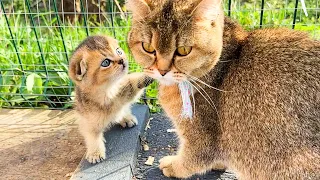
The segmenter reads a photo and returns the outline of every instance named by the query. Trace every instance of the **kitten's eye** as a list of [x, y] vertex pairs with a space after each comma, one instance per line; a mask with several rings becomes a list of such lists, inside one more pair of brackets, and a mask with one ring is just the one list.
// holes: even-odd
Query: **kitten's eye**
[[145, 51], [149, 53], [154, 53], [155, 52], [155, 48], [154, 50], [153, 46], [150, 45], [152, 44], [142, 42], [142, 46]]
[[102, 67], [106, 67], [110, 66], [111, 62], [111, 60], [109, 59], [104, 59], [106, 60], [102, 61], [101, 65]]
[[177, 55], [181, 56], [185, 56], [189, 54], [191, 52], [192, 48], [191, 46], [180, 46], [182, 47], [178, 47], [176, 51]]

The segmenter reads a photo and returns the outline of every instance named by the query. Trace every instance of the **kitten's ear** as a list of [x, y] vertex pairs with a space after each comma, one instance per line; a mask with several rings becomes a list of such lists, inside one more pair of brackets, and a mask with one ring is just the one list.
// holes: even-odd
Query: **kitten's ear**
[[209, 20], [214, 21], [222, 12], [223, 14], [222, 5], [222, 0], [202, 0], [195, 8], [192, 13], [192, 14], [196, 19], [203, 20]]
[[127, 9], [131, 11], [133, 16], [134, 17], [132, 18], [137, 20], [145, 18], [151, 11], [150, 7], [146, 0], [127, 0], [126, 5]]
[[69, 69], [69, 76], [75, 81], [82, 81], [82, 80], [84, 76], [87, 72], [87, 64], [85, 60], [83, 58], [82, 54], [78, 53], [79, 54], [74, 54], [72, 58], [71, 57], [71, 61]]

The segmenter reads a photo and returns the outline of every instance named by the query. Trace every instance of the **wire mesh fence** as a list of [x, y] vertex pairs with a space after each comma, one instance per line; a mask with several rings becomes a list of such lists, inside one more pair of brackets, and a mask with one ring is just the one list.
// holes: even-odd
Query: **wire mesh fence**
[[[140, 67], [135, 64], [126, 42], [127, 34], [131, 24], [131, 15], [126, 10], [124, 0], [0, 0], [1, 5], [0, 22], [0, 106], [8, 108], [39, 108], [62, 109], [71, 107], [73, 96], [73, 85], [67, 75], [68, 61], [73, 49], [85, 38], [90, 35], [101, 34], [112, 36], [119, 40], [121, 46], [128, 55], [130, 63], [130, 71], [141, 71]], [[319, 0], [305, 0], [307, 16], [302, 7], [304, 7], [300, 0], [285, 0], [281, 1], [273, 0], [224, 0], [225, 14], [237, 20], [247, 29], [267, 27], [287, 27], [309, 32], [315, 38], [320, 39], [319, 14]], [[157, 110], [157, 86], [154, 82], [146, 91], [143, 100], [151, 105], [152, 110]]]

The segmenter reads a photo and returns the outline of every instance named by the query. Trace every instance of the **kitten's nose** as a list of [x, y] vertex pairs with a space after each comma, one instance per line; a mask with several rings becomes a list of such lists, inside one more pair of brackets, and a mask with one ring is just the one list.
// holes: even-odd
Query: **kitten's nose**
[[161, 75], [164, 76], [170, 71], [166, 70], [159, 70], [161, 69], [158, 70]]
[[122, 64], [123, 65], [124, 64], [124, 60], [122, 59], [121, 58], [118, 62], [118, 64]]

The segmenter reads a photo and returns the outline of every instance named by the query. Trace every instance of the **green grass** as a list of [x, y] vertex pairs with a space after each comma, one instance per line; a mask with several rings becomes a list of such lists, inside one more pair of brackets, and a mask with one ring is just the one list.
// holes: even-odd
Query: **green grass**
[[[54, 13], [50, 16], [49, 12], [34, 14], [33, 17], [36, 28], [30, 27], [31, 22], [29, 17], [25, 17], [25, 12], [21, 11], [16, 11], [14, 15], [8, 15], [9, 24], [14, 37], [12, 41], [4, 15], [0, 15], [0, 94], [0, 107], [19, 107], [52, 108], [67, 108], [71, 106], [73, 88], [67, 74], [68, 62], [66, 55], [70, 58], [72, 51], [87, 35], [83, 22], [71, 23], [66, 21], [59, 30], [57, 18]], [[140, 67], [136, 65], [130, 54], [129, 48], [126, 43], [126, 38], [131, 24], [130, 17], [125, 20], [115, 16], [112, 26], [111, 20], [106, 21], [102, 24], [95, 22], [88, 22], [88, 30], [90, 35], [103, 34], [113, 36], [120, 41], [120, 45], [129, 56], [131, 71], [141, 71]], [[286, 5], [277, 3], [266, 3], [264, 12], [263, 27], [282, 26], [292, 28], [294, 1]], [[238, 1], [233, 1], [231, 17], [238, 20], [247, 29], [259, 28], [260, 18], [260, 4], [246, 3], [239, 4]], [[319, 16], [316, 10], [316, 1], [313, 0], [313, 4], [308, 3], [308, 8], [315, 8], [308, 11], [309, 15], [307, 18], [299, 9], [295, 29], [309, 32], [315, 38], [319, 39], [320, 35]], [[146, 91], [147, 102], [150, 106], [152, 111], [159, 111], [157, 100], [157, 84], [153, 83]], [[14, 44], [16, 44], [21, 63], [15, 51]], [[60, 33], [60, 29], [63, 35], [64, 45]], [[293, 9], [284, 10], [285, 6]], [[40, 53], [39, 44], [43, 53]], [[36, 38], [35, 31], [39, 39]]]
[[[0, 19], [0, 33], [1, 37], [0, 52], [0, 66], [1, 70], [0, 79], [0, 89], [1, 97], [0, 106], [17, 106], [24, 107], [24, 106], [60, 108], [64, 106], [70, 106], [66, 103], [69, 99], [67, 95], [71, 95], [70, 81], [67, 74], [68, 64], [68, 60], [65, 55], [67, 52], [69, 59], [73, 50], [81, 41], [88, 36], [83, 25], [79, 23], [73, 24], [69, 23], [61, 28], [66, 47], [65, 51], [58, 27], [51, 27], [57, 25], [57, 19], [53, 19], [53, 22], [48, 22], [47, 14], [39, 15], [41, 22], [41, 28], [35, 28], [40, 46], [43, 53], [43, 59], [42, 59], [36, 37], [34, 31], [30, 26], [29, 22], [24, 22], [24, 16], [18, 14], [16, 17], [9, 17], [11, 30], [15, 38], [13, 43], [4, 17]], [[127, 33], [129, 29], [130, 20], [116, 20], [113, 25], [119, 28], [112, 29], [110, 24], [104, 24], [100, 26], [104, 28], [89, 28], [90, 35], [103, 34], [113, 36], [113, 30], [115, 30], [115, 38], [120, 40], [120, 45], [126, 53], [130, 53], [128, 47], [125, 42]], [[137, 71], [139, 68], [132, 60], [130, 55], [130, 71]], [[15, 43], [21, 60], [21, 64], [14, 48]], [[11, 104], [8, 104], [9, 100]]]

